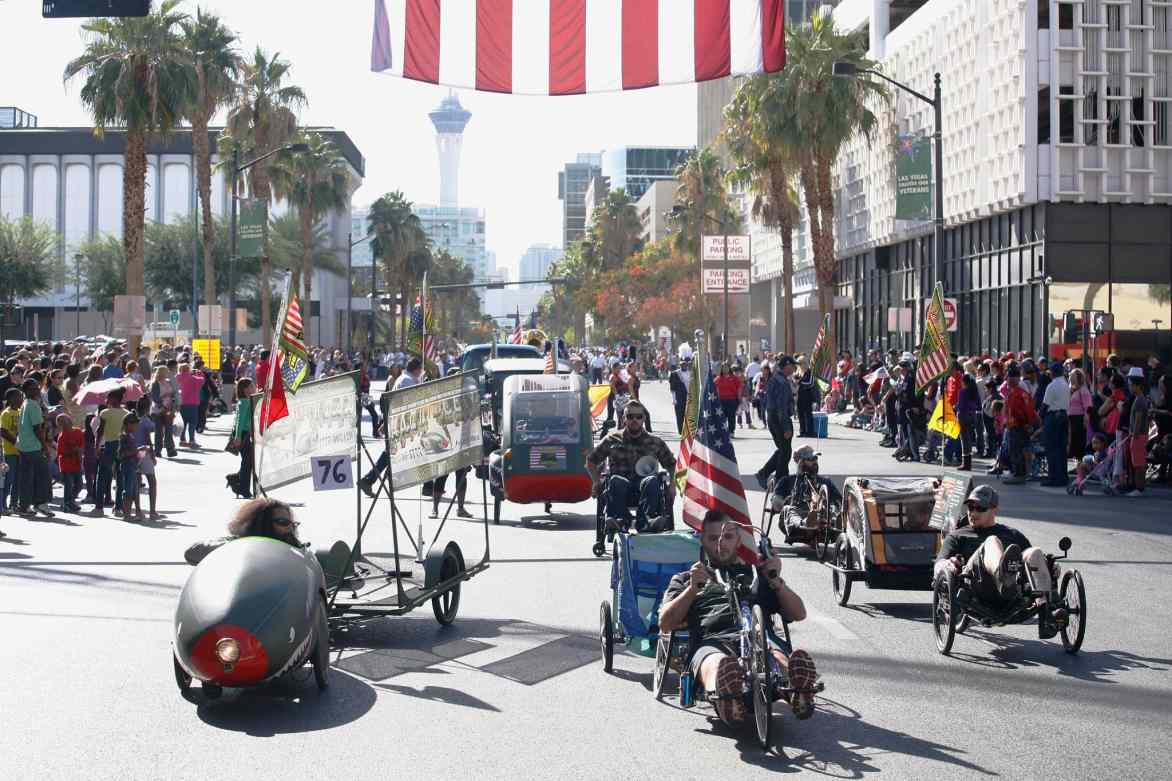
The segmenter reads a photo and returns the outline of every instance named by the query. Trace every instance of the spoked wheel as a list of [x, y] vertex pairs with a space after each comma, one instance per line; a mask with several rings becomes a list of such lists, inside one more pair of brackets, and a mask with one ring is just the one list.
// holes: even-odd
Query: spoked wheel
[[613, 669], [614, 638], [611, 608], [610, 603], [604, 599], [600, 607], [600, 641], [604, 672], [611, 673]]
[[318, 634], [316, 647], [312, 659], [312, 663], [315, 680], [319, 691], [323, 691], [328, 688], [330, 664], [329, 651], [329, 635], [328, 608], [323, 596], [321, 600], [321, 607], [317, 630]]
[[933, 598], [932, 621], [938, 652], [947, 655], [950, 651], [954, 641], [958, 622], [956, 599], [955, 575], [951, 573], [944, 573], [934, 579], [933, 590]]
[[828, 489], [822, 485], [819, 489], [819, 500], [818, 529], [814, 542], [815, 551], [818, 561], [822, 562], [826, 561], [833, 541], [837, 537], [830, 537], [833, 532], [831, 525], [832, 520], [831, 516]]
[[[444, 626], [450, 625], [456, 618], [460, 601], [461, 583], [457, 582], [443, 593], [438, 595], [432, 599], [433, 612], [437, 621]], [[439, 576], [439, 582], [444, 582], [460, 574], [464, 568], [462, 558], [458, 552], [458, 548], [453, 548], [454, 543], [449, 543], [444, 553]]]
[[185, 694], [189, 691], [192, 681], [192, 677], [182, 666], [173, 652], [173, 662], [175, 679], [180, 692]]
[[769, 750], [772, 718], [772, 693], [773, 689], [772, 674], [768, 658], [769, 652], [767, 641], [765, 620], [760, 605], [754, 605], [752, 610], [751, 645], [752, 701], [758, 739], [763, 749]]
[[1080, 574], [1076, 569], [1063, 573], [1060, 589], [1060, 598], [1067, 611], [1067, 618], [1066, 625], [1061, 628], [1061, 636], [1065, 652], [1072, 654], [1077, 654], [1081, 647], [1085, 633], [1086, 601], [1084, 584]]
[[835, 545], [834, 561], [835, 567], [832, 571], [832, 588], [837, 603], [841, 606], [847, 605], [851, 594], [852, 582], [851, 577], [842, 570], [850, 570], [850, 549], [845, 534], [840, 534]]
[[604, 556], [606, 552], [605, 544], [602, 542], [596, 542], [592, 547], [592, 552], [594, 556], [600, 558]]
[[667, 675], [670, 661], [672, 641], [672, 634], [665, 635], [661, 634], [657, 640], [656, 655], [653, 682], [653, 694], [657, 700], [662, 699], [664, 685]]

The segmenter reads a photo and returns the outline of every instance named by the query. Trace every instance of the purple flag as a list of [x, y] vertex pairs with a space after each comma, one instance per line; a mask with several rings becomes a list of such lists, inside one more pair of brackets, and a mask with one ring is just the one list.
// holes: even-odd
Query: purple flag
[[392, 66], [392, 57], [389, 21], [385, 6], [385, 0], [374, 0], [375, 12], [371, 57], [371, 71], [376, 72], [390, 70]]

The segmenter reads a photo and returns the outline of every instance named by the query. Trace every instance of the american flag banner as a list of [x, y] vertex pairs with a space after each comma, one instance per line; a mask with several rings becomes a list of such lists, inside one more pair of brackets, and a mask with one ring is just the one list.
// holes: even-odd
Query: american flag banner
[[550, 342], [550, 347], [545, 356], [545, 360], [544, 373], [549, 374], [557, 374], [558, 339]]
[[375, 0], [371, 70], [400, 77], [454, 87], [513, 94], [562, 95], [637, 89], [660, 85], [699, 82], [727, 76], [779, 71], [785, 66], [784, 0]]
[[833, 345], [833, 336], [831, 332], [831, 315], [827, 313], [815, 340], [811, 355], [810, 368], [812, 375], [819, 383], [824, 391], [829, 387], [835, 371], [835, 365]]
[[302, 316], [299, 301], [295, 291], [290, 287], [287, 291], [285, 302], [278, 321], [279, 327], [277, 342], [281, 357], [278, 364], [283, 383], [284, 389], [294, 395], [308, 374], [308, 351], [306, 346]]
[[917, 361], [916, 376], [916, 391], [920, 393], [927, 385], [947, 375], [951, 361], [951, 355], [943, 311], [943, 291], [941, 283], [937, 283], [925, 317], [923, 338]]
[[704, 516], [710, 510], [719, 510], [742, 528], [736, 555], [745, 563], [754, 564], [761, 562], [754, 539], [747, 500], [730, 436], [730, 423], [720, 404], [712, 373], [708, 372], [699, 401], [700, 407], [697, 429], [689, 447], [686, 481], [683, 493], [683, 518], [685, 523], [697, 530], [701, 529]]
[[523, 344], [523, 332], [519, 323], [518, 323], [511, 335], [509, 339], [509, 343], [514, 344]]

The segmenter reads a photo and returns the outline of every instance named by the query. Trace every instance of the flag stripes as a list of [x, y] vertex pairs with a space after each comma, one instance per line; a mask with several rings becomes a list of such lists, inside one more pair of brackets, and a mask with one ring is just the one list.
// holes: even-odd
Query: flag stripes
[[811, 355], [810, 368], [812, 375], [825, 385], [829, 385], [833, 377], [835, 366], [832, 343], [833, 339], [830, 331], [831, 325], [831, 315], [827, 313], [816, 337]]
[[[375, 0], [371, 70], [421, 81], [502, 93], [564, 95], [710, 80], [733, 74], [779, 71], [785, 65], [783, 0]], [[475, 14], [467, 7], [475, 1]]]
[[917, 392], [947, 374], [951, 363], [951, 355], [943, 311], [943, 291], [941, 283], [937, 283], [933, 291], [932, 298], [925, 316], [924, 327], [924, 334], [917, 362], [915, 381]]

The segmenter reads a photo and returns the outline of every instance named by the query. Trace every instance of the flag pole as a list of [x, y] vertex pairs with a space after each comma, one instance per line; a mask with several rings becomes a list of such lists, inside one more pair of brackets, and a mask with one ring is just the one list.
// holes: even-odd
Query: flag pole
[[[268, 408], [271, 404], [272, 390], [275, 379], [277, 366], [279, 359], [279, 336], [287, 315], [292, 276], [286, 279], [284, 300], [274, 330], [272, 346], [270, 353], [269, 370], [266, 380], [261, 410], [260, 427], [267, 430], [266, 422], [268, 413]], [[256, 471], [258, 475], [262, 474], [265, 446], [265, 439], [262, 432], [258, 430], [261, 435], [257, 457], [257, 464]]]
[[428, 297], [428, 272], [424, 271], [422, 279], [422, 286], [421, 307], [420, 311], [421, 319], [421, 331], [420, 348], [425, 378], [428, 374], [427, 361], [427, 331]]

